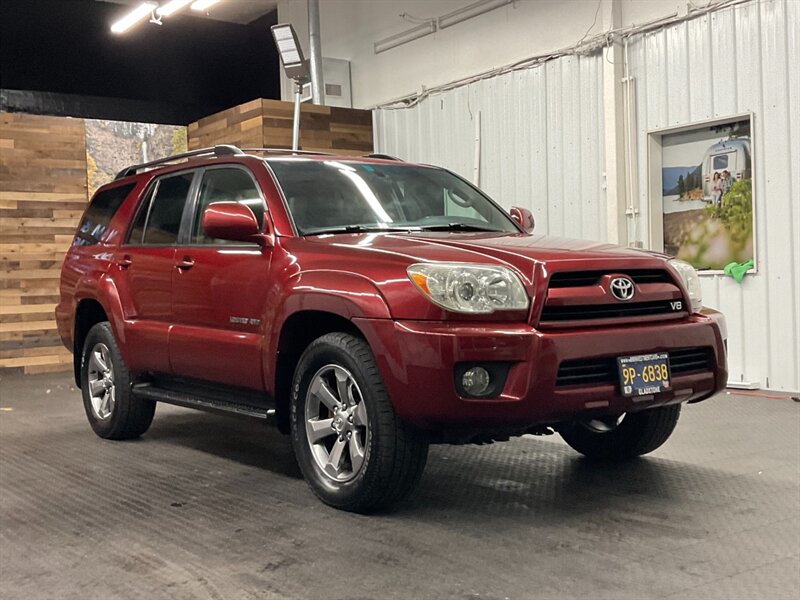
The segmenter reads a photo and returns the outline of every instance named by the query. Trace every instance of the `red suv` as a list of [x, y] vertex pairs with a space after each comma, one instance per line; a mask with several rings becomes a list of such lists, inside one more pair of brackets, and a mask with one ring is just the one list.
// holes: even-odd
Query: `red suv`
[[91, 427], [102, 438], [123, 439], [143, 435], [152, 421], [157, 401], [275, 421], [282, 432], [290, 433], [297, 460], [312, 490], [326, 503], [345, 510], [365, 511], [396, 502], [412, 490], [423, 472], [429, 443], [490, 442], [526, 433], [559, 433], [571, 447], [591, 458], [617, 460], [648, 453], [661, 445], [673, 431], [682, 403], [702, 401], [723, 388], [727, 379], [723, 315], [702, 307], [698, 277], [690, 265], [659, 255], [597, 243], [530, 235], [534, 223], [529, 211], [513, 208], [510, 215], [469, 182], [444, 169], [376, 157], [359, 158], [220, 146], [128, 168], [92, 197], [63, 265], [57, 319], [62, 342], [74, 353], [74, 370]]

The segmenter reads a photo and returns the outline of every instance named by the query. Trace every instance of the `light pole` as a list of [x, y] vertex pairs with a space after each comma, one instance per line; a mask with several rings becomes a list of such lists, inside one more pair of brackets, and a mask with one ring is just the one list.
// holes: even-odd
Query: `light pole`
[[271, 27], [271, 31], [277, 47], [286, 76], [294, 81], [295, 86], [292, 150], [297, 151], [299, 147], [300, 113], [301, 100], [303, 87], [309, 80], [309, 71], [307, 62], [304, 58], [301, 47], [296, 34], [291, 24], [278, 24]]

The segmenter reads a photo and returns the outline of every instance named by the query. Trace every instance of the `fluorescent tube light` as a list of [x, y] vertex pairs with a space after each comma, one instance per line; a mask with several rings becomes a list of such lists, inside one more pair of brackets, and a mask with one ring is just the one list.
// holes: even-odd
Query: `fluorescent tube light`
[[436, 25], [434, 20], [430, 21], [400, 33], [378, 41], [374, 43], [374, 53], [378, 54], [401, 45], [431, 34], [436, 31]]
[[480, 15], [495, 9], [512, 3], [514, 0], [479, 0], [479, 1], [447, 14], [438, 18], [438, 27], [443, 29]]
[[111, 30], [113, 33], [120, 34], [125, 32], [138, 23], [149, 16], [158, 6], [156, 2], [143, 2], [123, 17], [111, 25]]
[[221, 0], [197, 0], [191, 5], [191, 9], [197, 11], [201, 11], [205, 10], [215, 4]]
[[158, 8], [156, 12], [159, 17], [168, 17], [173, 14], [190, 4], [194, 0], [171, 0], [164, 5]]

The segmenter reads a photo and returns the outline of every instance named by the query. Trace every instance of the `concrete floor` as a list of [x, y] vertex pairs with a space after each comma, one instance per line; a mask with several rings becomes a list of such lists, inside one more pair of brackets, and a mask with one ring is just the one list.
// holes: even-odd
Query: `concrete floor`
[[599, 467], [584, 462], [556, 437], [521, 439], [489, 446], [433, 447], [420, 489], [411, 502], [392, 513], [368, 517], [338, 512], [316, 501], [301, 478], [287, 438], [260, 424], [160, 405], [152, 429], [138, 442], [101, 441], [88, 428], [79, 397], [65, 374], [2, 378], [0, 391], [0, 598], [248, 599], [253, 598], [482, 598], [800, 598], [800, 404], [787, 400], [725, 395], [686, 409], [674, 437], [651, 457], [624, 465]]

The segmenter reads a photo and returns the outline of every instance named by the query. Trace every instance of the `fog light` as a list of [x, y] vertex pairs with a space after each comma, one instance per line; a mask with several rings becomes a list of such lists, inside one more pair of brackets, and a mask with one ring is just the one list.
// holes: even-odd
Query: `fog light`
[[484, 367], [476, 366], [465, 371], [462, 380], [462, 386], [467, 393], [472, 396], [480, 396], [486, 393], [491, 383], [491, 378], [489, 373]]

